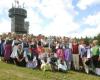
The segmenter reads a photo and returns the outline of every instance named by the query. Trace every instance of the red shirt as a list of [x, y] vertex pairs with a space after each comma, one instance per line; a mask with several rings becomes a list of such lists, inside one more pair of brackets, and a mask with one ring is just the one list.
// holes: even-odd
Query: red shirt
[[38, 46], [37, 49], [38, 54], [40, 54], [44, 52], [44, 48], [42, 46]]
[[72, 54], [78, 54], [79, 50], [78, 52], [78, 44], [72, 44]]

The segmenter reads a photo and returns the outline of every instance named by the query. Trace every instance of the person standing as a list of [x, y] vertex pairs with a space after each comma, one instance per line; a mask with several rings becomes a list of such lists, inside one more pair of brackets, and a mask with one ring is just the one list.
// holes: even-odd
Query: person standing
[[5, 49], [4, 56], [4, 61], [8, 63], [10, 60], [10, 56], [12, 52], [12, 40], [11, 39], [7, 37], [5, 41], [4, 51]]
[[64, 53], [64, 58], [68, 68], [69, 71], [71, 68], [72, 56], [72, 54], [71, 49], [67, 46], [65, 46]]
[[75, 69], [75, 70], [79, 70], [79, 55], [78, 46], [79, 46], [77, 41], [76, 40], [75, 38], [72, 43], [72, 55], [73, 61], [73, 65]]
[[93, 40], [93, 47], [91, 49], [92, 58], [93, 68], [93, 72], [95, 73], [97, 67], [99, 66], [100, 68], [100, 48], [98, 44], [98, 40]]

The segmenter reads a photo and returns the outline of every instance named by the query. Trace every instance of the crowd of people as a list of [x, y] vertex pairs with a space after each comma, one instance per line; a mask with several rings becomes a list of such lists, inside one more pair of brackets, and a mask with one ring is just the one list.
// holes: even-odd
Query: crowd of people
[[35, 69], [36, 68], [38, 68], [44, 71], [48, 70], [55, 71], [59, 71], [66, 72], [72, 69], [76, 70], [77, 71], [83, 70], [88, 74], [90, 70], [95, 73], [96, 69], [96, 68], [100, 68], [100, 47], [97, 40], [93, 40], [93, 42], [92, 43], [84, 41], [84, 39], [80, 39], [80, 41], [75, 40], [77, 39], [73, 39], [66, 37], [56, 37], [54, 36], [46, 37], [42, 35], [35, 36], [27, 34], [22, 34], [10, 33], [6, 33], [8, 34], [4, 34], [0, 35], [0, 60], [2, 60], [7, 63], [11, 63], [16, 65], [19, 66]]

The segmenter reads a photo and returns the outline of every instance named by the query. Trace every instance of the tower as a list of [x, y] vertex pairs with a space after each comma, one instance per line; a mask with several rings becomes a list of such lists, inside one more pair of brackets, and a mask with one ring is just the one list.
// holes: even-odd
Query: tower
[[[17, 1], [15, 1], [15, 6], [13, 6], [13, 4], [11, 9], [9, 9], [9, 16], [11, 19], [11, 32], [14, 32], [23, 34], [27, 34], [28, 33], [28, 29], [29, 28], [25, 29], [25, 19], [27, 16], [27, 12], [24, 8], [24, 4], [22, 9], [20, 5], [19, 7], [19, 2]], [[28, 25], [27, 27], [29, 27]]]

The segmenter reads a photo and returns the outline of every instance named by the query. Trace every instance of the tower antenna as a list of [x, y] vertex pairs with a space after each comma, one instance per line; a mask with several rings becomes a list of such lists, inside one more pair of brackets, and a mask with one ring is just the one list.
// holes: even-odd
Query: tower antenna
[[15, 9], [16, 7], [16, 2], [18, 1], [15, 0]]
[[12, 8], [14, 8], [13, 2], [12, 4]]
[[25, 8], [25, 3], [23, 3], [23, 8]]

